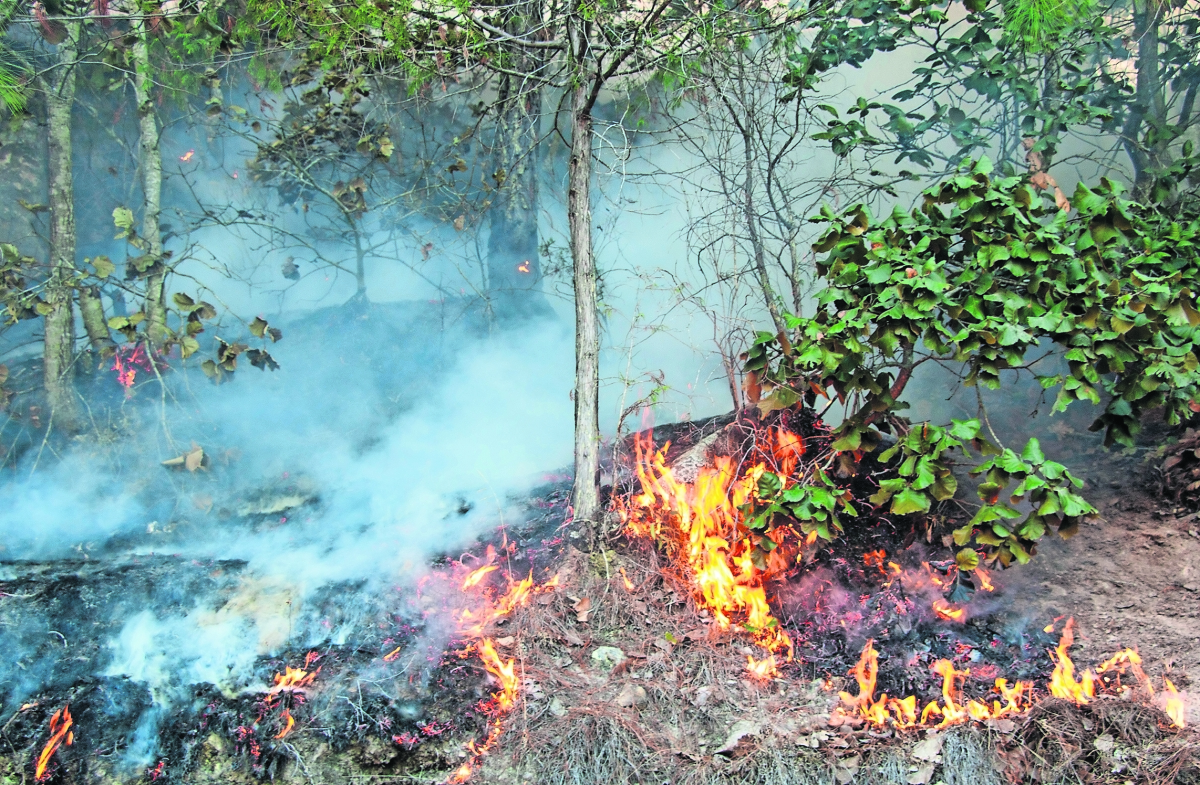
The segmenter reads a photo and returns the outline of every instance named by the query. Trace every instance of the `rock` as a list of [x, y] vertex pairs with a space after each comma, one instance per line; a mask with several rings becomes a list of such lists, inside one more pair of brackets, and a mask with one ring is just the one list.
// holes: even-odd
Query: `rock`
[[603, 670], [608, 671], [612, 670], [626, 659], [625, 653], [619, 648], [611, 646], [601, 646], [594, 650], [591, 655], [591, 659], [595, 665]]
[[550, 701], [548, 709], [551, 714], [556, 717], [561, 717], [566, 715], [568, 710], [559, 698], [555, 697]]
[[626, 684], [617, 696], [614, 702], [622, 708], [639, 707], [647, 705], [649, 701], [647, 692], [644, 688], [638, 685]]
[[732, 727], [723, 744], [716, 750], [714, 754], [731, 754], [737, 747], [744, 737], [751, 736], [758, 736], [761, 731], [758, 724], [748, 720], [739, 720]]

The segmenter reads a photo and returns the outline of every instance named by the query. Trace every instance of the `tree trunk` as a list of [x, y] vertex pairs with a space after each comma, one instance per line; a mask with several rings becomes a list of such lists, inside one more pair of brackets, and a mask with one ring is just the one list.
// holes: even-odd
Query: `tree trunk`
[[48, 188], [50, 217], [49, 248], [50, 268], [45, 291], [49, 311], [44, 318], [44, 385], [53, 423], [62, 430], [70, 433], [78, 428], [79, 412], [73, 378], [74, 344], [74, 318], [72, 281], [75, 271], [76, 233], [73, 200], [71, 117], [76, 85], [77, 51], [81, 27], [79, 20], [65, 22], [66, 36], [57, 48], [57, 63], [44, 82], [47, 111]]
[[162, 169], [158, 125], [153, 103], [148, 34], [144, 17], [134, 17], [133, 28], [135, 39], [132, 49], [135, 95], [139, 125], [139, 167], [141, 171], [143, 191], [143, 210], [141, 236], [145, 246], [142, 251], [152, 258], [152, 264], [147, 270], [145, 284], [145, 298], [146, 332], [152, 346], [159, 347], [170, 337], [167, 322], [165, 291], [167, 269], [160, 228]]
[[599, 488], [598, 360], [599, 344], [596, 279], [591, 232], [590, 184], [592, 163], [591, 83], [586, 80], [574, 90], [572, 98], [572, 132], [568, 179], [568, 216], [574, 273], [576, 324], [575, 445], [574, 449], [575, 469], [573, 504], [575, 519], [591, 526], [598, 521], [600, 511]]
[[538, 120], [541, 109], [541, 88], [527, 88], [515, 77], [505, 75], [502, 80], [493, 152], [494, 174], [496, 191], [488, 211], [490, 225], [487, 247], [488, 293], [494, 313], [501, 321], [545, 314], [550, 310], [542, 292], [539, 256], [538, 209]]
[[94, 286], [85, 286], [78, 289], [78, 297], [83, 324], [93, 350], [102, 357], [109, 356], [115, 348], [103, 309], [103, 305], [99, 289]]

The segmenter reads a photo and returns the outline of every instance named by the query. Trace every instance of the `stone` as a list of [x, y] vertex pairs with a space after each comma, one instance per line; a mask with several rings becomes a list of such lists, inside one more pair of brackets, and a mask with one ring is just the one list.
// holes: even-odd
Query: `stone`
[[619, 648], [611, 646], [600, 646], [591, 653], [591, 658], [594, 664], [603, 670], [608, 671], [612, 670], [626, 659], [625, 653]]
[[649, 701], [647, 691], [639, 685], [626, 684], [617, 696], [614, 702], [619, 706], [623, 708], [640, 707], [647, 705]]

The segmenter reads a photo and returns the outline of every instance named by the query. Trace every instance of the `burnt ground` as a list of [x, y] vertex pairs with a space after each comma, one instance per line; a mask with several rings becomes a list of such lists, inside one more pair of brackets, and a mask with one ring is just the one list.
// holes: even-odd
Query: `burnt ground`
[[[1024, 721], [895, 735], [832, 719], [839, 689], [855, 689], [845, 675], [867, 634], [879, 638], [882, 689], [934, 699], [938, 686], [927, 665], [944, 656], [986, 678], [965, 684], [966, 694], [984, 696], [990, 676], [1028, 677], [1049, 672], [1047, 650], [1057, 639], [1040, 628], [1059, 616], [1075, 617], [1079, 641], [1072, 651], [1080, 666], [1094, 665], [1121, 647], [1138, 647], [1154, 680], [1166, 673], [1185, 692], [1200, 673], [1197, 579], [1200, 568], [1199, 520], [1178, 505], [1152, 495], [1153, 444], [1127, 455], [1096, 450], [1093, 441], [1081, 441], [1072, 466], [1090, 479], [1087, 492], [1104, 517], [1065, 543], [1048, 539], [1033, 563], [995, 575], [997, 595], [975, 600], [974, 617], [962, 626], [923, 617], [905, 626], [842, 604], [815, 615], [805, 603], [810, 587], [796, 583], [787, 619], [797, 630], [799, 660], [770, 683], [751, 682], [743, 672], [746, 654], [759, 655], [741, 636], [715, 633], [682, 587], [664, 578], [659, 550], [615, 535], [593, 553], [582, 553], [584, 538], [561, 529], [566, 485], [546, 487], [531, 503], [531, 524], [506, 534], [515, 546], [510, 571], [519, 579], [532, 567], [540, 581], [557, 572], [564, 584], [493, 630], [504, 656], [518, 660], [522, 699], [505, 720], [507, 731], [473, 779], [485, 783], [664, 783], [690, 785], [725, 783], [996, 783], [1002, 782], [1199, 782], [1191, 736], [1170, 730], [1161, 713], [1136, 701], [1105, 700], [1082, 708], [1045, 701]], [[148, 782], [249, 783], [272, 780], [323, 785], [441, 781], [469, 758], [463, 745], [486, 735], [492, 680], [452, 637], [417, 622], [429, 608], [397, 594], [364, 611], [361, 630], [349, 643], [327, 643], [258, 660], [236, 693], [197, 684], [158, 726], [160, 767], [131, 772], [122, 764], [152, 697], [144, 685], [96, 674], [107, 655], [101, 647], [124, 603], [183, 608], [189, 595], [206, 592], [238, 609], [240, 564], [196, 564], [158, 556], [135, 563], [10, 565], [2, 583], [4, 628], [42, 622], [49, 631], [22, 669], [54, 664], [55, 677], [3, 719], [0, 783], [32, 782], [32, 761], [45, 740], [49, 714], [69, 700], [77, 721], [77, 744], [58, 752], [48, 781], [65, 785]], [[311, 650], [322, 669], [310, 689], [270, 701], [265, 694], [273, 673], [304, 664]], [[845, 596], [885, 596], [852, 557], [817, 564], [845, 584]], [[604, 645], [621, 650], [615, 667], [592, 656]], [[916, 543], [916, 559], [937, 559], [936, 542]], [[278, 739], [286, 706], [298, 722], [292, 734]], [[825, 626], [804, 632], [804, 621]]]

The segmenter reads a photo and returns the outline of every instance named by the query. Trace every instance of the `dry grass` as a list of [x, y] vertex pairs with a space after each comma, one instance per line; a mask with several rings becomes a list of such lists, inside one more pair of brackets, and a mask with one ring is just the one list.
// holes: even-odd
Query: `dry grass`
[[[893, 734], [829, 729], [826, 721], [837, 698], [827, 685], [791, 678], [755, 683], [745, 675], [746, 638], [712, 633], [707, 615], [692, 604], [683, 588], [663, 580], [658, 553], [646, 547], [622, 553], [571, 553], [560, 574], [563, 586], [517, 614], [511, 622], [519, 668], [524, 680], [523, 700], [510, 717], [504, 737], [478, 776], [490, 785], [818, 785], [918, 785], [1004, 785], [1023, 782], [1075, 784], [1198, 782], [1193, 736], [1170, 729], [1162, 712], [1135, 702], [1099, 701], [1083, 708], [1052, 700], [1041, 703], [1023, 723], [953, 728], [938, 735], [942, 750], [933, 760], [913, 757], [923, 733]], [[599, 646], [616, 646], [627, 654], [626, 660], [608, 673], [589, 656]], [[618, 697], [638, 687], [645, 692], [636, 706]], [[584, 597], [591, 605], [583, 622], [576, 608]], [[729, 746], [730, 731], [747, 731], [737, 743]]]

